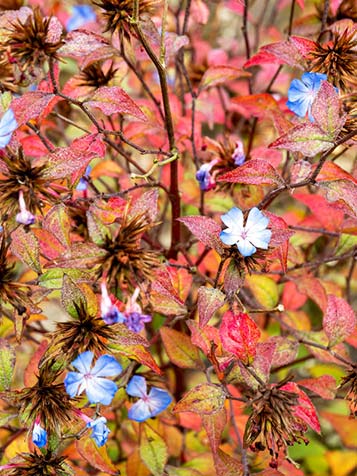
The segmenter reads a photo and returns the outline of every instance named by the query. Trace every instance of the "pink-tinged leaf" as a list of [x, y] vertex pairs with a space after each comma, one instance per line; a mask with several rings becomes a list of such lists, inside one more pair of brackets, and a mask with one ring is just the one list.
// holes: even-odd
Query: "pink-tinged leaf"
[[152, 284], [152, 291], [157, 294], [170, 300], [174, 303], [181, 307], [182, 312], [186, 308], [183, 301], [178, 294], [178, 293], [173, 284], [173, 280], [171, 274], [167, 268], [162, 267], [156, 271], [155, 280]]
[[110, 87], [104, 86], [97, 89], [90, 101], [84, 103], [88, 106], [98, 109], [106, 115], [110, 115], [118, 113], [121, 114], [127, 114], [133, 116], [142, 121], [146, 121], [147, 119], [146, 115], [141, 110], [138, 106], [122, 88], [116, 86]]
[[199, 93], [208, 88], [220, 85], [237, 78], [245, 77], [249, 77], [250, 73], [244, 71], [238, 68], [232, 66], [220, 65], [215, 65], [209, 67], [205, 72], [201, 79], [198, 89]]
[[94, 215], [89, 211], [87, 211], [86, 214], [88, 234], [92, 242], [100, 246], [105, 244], [107, 239], [110, 235], [110, 230], [102, 223], [100, 219]]
[[314, 42], [305, 38], [295, 36], [291, 36], [288, 40], [269, 44], [261, 47], [258, 53], [249, 59], [244, 66], [245, 68], [256, 65], [265, 63], [272, 64], [286, 64], [301, 69], [306, 69], [306, 59], [309, 53], [317, 47]]
[[179, 50], [183, 47], [189, 45], [190, 41], [186, 35], [178, 35], [173, 32], [166, 32], [165, 39], [165, 58], [166, 64], [169, 64], [175, 57]]
[[335, 378], [330, 375], [323, 375], [317, 378], [303, 379], [298, 382], [299, 386], [302, 386], [313, 392], [323, 398], [328, 400], [332, 400], [335, 398], [337, 390], [336, 382]]
[[19, 127], [31, 120], [42, 120], [42, 118], [46, 117], [57, 102], [62, 99], [55, 96], [54, 94], [37, 91], [28, 92], [19, 97], [14, 99], [11, 103], [11, 107], [13, 111]]
[[355, 216], [357, 216], [357, 185], [353, 182], [349, 180], [342, 179], [328, 182], [319, 182], [319, 186], [323, 191], [326, 196], [327, 200], [331, 202], [336, 202], [340, 201], [344, 203], [353, 214]]
[[94, 61], [109, 59], [116, 53], [116, 51], [105, 38], [92, 32], [84, 30], [74, 30], [76, 31], [69, 32], [66, 37], [64, 46], [60, 48], [59, 53], [60, 55], [76, 59], [79, 63], [80, 67], [83, 69]]
[[221, 387], [210, 383], [204, 383], [206, 384], [201, 384], [188, 391], [178, 403], [174, 406], [173, 412], [177, 413], [184, 412], [192, 412], [201, 415], [210, 415], [221, 410], [224, 405], [227, 396]]
[[223, 347], [227, 351], [232, 353], [246, 364], [249, 364], [253, 361], [256, 354], [257, 347], [257, 343], [260, 337], [260, 331], [258, 327], [252, 319], [247, 314], [243, 313], [234, 314], [233, 312], [229, 311], [224, 314], [220, 328], [220, 335]]
[[187, 320], [186, 324], [189, 329], [191, 333], [191, 342], [196, 346], [201, 349], [203, 353], [207, 356], [211, 355], [212, 350], [212, 346], [218, 347], [221, 345], [218, 328], [211, 326], [205, 326], [204, 328], [200, 328], [196, 322], [192, 320]]
[[46, 267], [50, 268], [52, 267], [69, 268], [81, 268], [87, 269], [94, 268], [97, 264], [107, 253], [105, 250], [92, 243], [75, 243], [72, 248], [64, 253], [62, 259], [53, 264], [50, 264]]
[[76, 175], [73, 181], [76, 181], [78, 172], [81, 175], [91, 160], [96, 157], [103, 157], [105, 153], [105, 146], [100, 135], [96, 134], [91, 135], [87, 135], [73, 141], [69, 147], [58, 148], [47, 156], [47, 164], [43, 176], [53, 180], [65, 177], [67, 177], [72, 174]]
[[264, 213], [269, 219], [269, 229], [271, 229], [272, 233], [271, 239], [269, 243], [270, 247], [277, 247], [277, 252], [283, 271], [286, 271], [287, 267], [287, 263], [289, 244], [289, 239], [295, 232], [289, 229], [288, 225], [283, 218], [271, 213], [265, 210]]
[[307, 299], [307, 295], [304, 293], [300, 293], [297, 289], [296, 285], [293, 281], [289, 281], [284, 284], [284, 288], [282, 296], [282, 303], [285, 310], [297, 310], [304, 305]]
[[322, 130], [316, 123], [306, 123], [304, 124], [300, 124], [294, 127], [270, 144], [269, 147], [288, 150], [292, 152], [299, 152], [308, 157], [312, 157], [331, 148], [334, 144], [333, 138]]
[[48, 342], [44, 339], [39, 345], [35, 352], [32, 356], [25, 370], [24, 375], [24, 385], [27, 387], [31, 387], [35, 385], [38, 381], [37, 374], [38, 376], [38, 370], [40, 362], [45, 353], [48, 346]]
[[224, 278], [224, 290], [226, 294], [229, 300], [235, 293], [237, 293], [244, 283], [244, 271], [237, 266], [234, 260], [231, 260], [228, 265], [225, 271]]
[[[135, 336], [131, 334], [129, 336], [125, 336], [123, 331], [122, 335], [117, 336], [116, 342], [120, 342], [110, 344], [110, 347], [118, 353], [126, 357], [131, 360], [134, 360], [142, 365], [144, 365], [159, 375], [163, 373], [162, 372], [149, 352], [143, 345], [137, 343], [135, 344], [128, 344], [120, 343], [122, 341], [126, 342], [135, 340]], [[148, 346], [148, 342], [146, 341], [145, 345]]]
[[226, 424], [227, 419], [227, 415], [226, 411], [223, 406], [219, 411], [209, 415], [202, 415], [202, 423], [208, 437], [211, 449], [213, 454], [216, 454], [219, 448], [223, 431]]
[[316, 411], [314, 406], [309, 398], [298, 386], [298, 385], [292, 382], [290, 382], [281, 387], [281, 390], [285, 390], [294, 393], [298, 395], [298, 404], [294, 408], [294, 414], [301, 419], [315, 431], [319, 434], [321, 430], [320, 425]]
[[41, 267], [39, 259], [39, 243], [36, 237], [33, 233], [29, 231], [25, 231], [23, 227], [18, 227], [11, 235], [11, 243], [10, 248], [13, 254], [18, 257], [20, 261], [24, 263], [37, 273], [41, 273]]
[[52, 207], [46, 214], [42, 224], [43, 228], [48, 231], [52, 233], [63, 246], [70, 246], [70, 233], [71, 225], [69, 216], [66, 208], [63, 204], [59, 204]]
[[338, 9], [343, 1], [344, 0], [331, 0], [330, 2], [330, 6], [333, 17], [334, 16], [336, 15]]
[[356, 315], [354, 311], [348, 303], [343, 299], [332, 295], [328, 295], [327, 300], [327, 308], [323, 320], [323, 328], [329, 339], [329, 344], [331, 347], [345, 340], [348, 336], [352, 334], [357, 324]]
[[166, 352], [169, 357], [171, 362], [181, 368], [196, 368], [201, 369], [203, 364], [200, 358], [198, 350], [192, 343], [190, 338], [186, 334], [167, 327], [161, 327], [160, 333]]
[[[317, 177], [317, 182], [323, 182], [334, 181], [340, 179], [344, 179], [352, 182], [357, 185], [357, 179], [345, 170], [335, 163], [327, 160], [324, 164]], [[313, 169], [317, 166], [315, 165]]]
[[129, 216], [133, 217], [139, 214], [145, 213], [146, 216], [150, 222], [154, 222], [157, 217], [158, 209], [158, 205], [159, 191], [156, 187], [143, 194], [134, 202], [130, 208], [129, 212]]
[[321, 86], [312, 105], [311, 111], [312, 115], [315, 120], [317, 125], [331, 137], [337, 137], [345, 122], [346, 118], [346, 114], [342, 114], [341, 110], [342, 106], [338, 93], [332, 84], [326, 81], [322, 81]]
[[241, 166], [238, 167], [231, 171], [217, 177], [217, 182], [223, 182], [247, 184], [262, 185], [280, 185], [284, 183], [282, 178], [273, 166], [268, 163], [267, 161], [258, 159], [251, 159]]
[[126, 207], [128, 202], [120, 197], [111, 197], [108, 201], [100, 198], [95, 199], [94, 203], [90, 205], [89, 211], [100, 220], [103, 224], [108, 225], [113, 223], [117, 220], [123, 216]]
[[[22, 144], [24, 154], [36, 158], [40, 158], [48, 154], [48, 150], [38, 136], [33, 135], [21, 138], [21, 146]], [[55, 148], [53, 144], [47, 139], [47, 143], [53, 148]]]
[[266, 383], [269, 381], [270, 375], [270, 371], [275, 351], [276, 345], [274, 341], [270, 340], [265, 342], [256, 344], [256, 355], [253, 362], [251, 366], [254, 371], [261, 380]]
[[242, 463], [228, 454], [224, 452], [220, 449], [218, 449], [218, 453], [214, 455], [214, 461], [216, 473], [217, 475], [232, 476], [244, 476], [244, 471]]
[[294, 361], [296, 357], [298, 352], [299, 344], [295, 339], [290, 339], [287, 337], [277, 336], [269, 338], [269, 341], [274, 343], [275, 345], [274, 353], [271, 364], [272, 367], [279, 367], [285, 365]]
[[88, 436], [76, 441], [76, 448], [79, 454], [94, 468], [108, 474], [113, 475], [120, 475], [120, 471], [116, 468], [110, 459], [108, 455], [106, 446], [98, 447], [95, 443], [93, 439]]
[[64, 253], [66, 248], [55, 238], [53, 234], [46, 230], [42, 228], [43, 229], [34, 229], [33, 231], [35, 235], [39, 242], [40, 249], [41, 255], [51, 261], [56, 259]]
[[327, 305], [327, 298], [325, 290], [321, 283], [319, 279], [312, 276], [304, 275], [306, 276], [302, 276], [295, 280], [296, 285], [297, 283], [298, 290], [300, 293], [305, 294], [311, 299], [316, 302], [323, 312], [325, 312]]
[[201, 286], [198, 291], [198, 305], [199, 323], [200, 327], [204, 327], [209, 321], [215, 312], [224, 304], [225, 296], [222, 292], [217, 289], [213, 288], [209, 288]]
[[267, 116], [271, 116], [272, 112], [281, 113], [279, 106], [276, 100], [270, 94], [266, 93], [261, 93], [233, 98], [231, 101], [234, 106], [238, 106], [241, 111], [247, 115], [251, 115], [255, 116], [259, 118], [263, 118]]
[[301, 194], [297, 193], [293, 195], [295, 199], [307, 206], [314, 214], [316, 218], [321, 224], [321, 226], [330, 231], [339, 231], [344, 219], [344, 210], [337, 206], [331, 204], [322, 196], [314, 194]]
[[201, 216], [187, 216], [179, 219], [191, 232], [197, 239], [205, 245], [216, 250], [220, 254], [224, 252], [224, 247], [219, 237], [221, 230], [221, 226], [212, 219], [207, 217]]

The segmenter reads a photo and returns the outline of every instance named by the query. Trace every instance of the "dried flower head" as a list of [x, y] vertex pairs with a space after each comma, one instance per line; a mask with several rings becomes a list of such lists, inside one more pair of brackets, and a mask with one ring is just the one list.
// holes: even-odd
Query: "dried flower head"
[[347, 114], [345, 123], [343, 129], [344, 132], [348, 133], [356, 130], [357, 124], [357, 93], [353, 93], [345, 95], [341, 98], [342, 100], [344, 110]]
[[347, 375], [343, 377], [339, 388], [344, 388], [347, 390], [346, 399], [349, 403], [350, 412], [351, 416], [357, 417], [357, 368], [352, 368]]
[[31, 15], [30, 13], [24, 22], [19, 19], [13, 22], [3, 45], [7, 52], [11, 62], [16, 63], [20, 71], [29, 73], [31, 76], [36, 75], [36, 70], [41, 67], [46, 60], [50, 58], [57, 58], [57, 50], [62, 46], [62, 27], [58, 19], [54, 17], [44, 17], [38, 7], [35, 7]]
[[96, 89], [103, 86], [107, 86], [111, 81], [114, 77], [117, 70], [114, 67], [113, 63], [110, 64], [109, 68], [105, 68], [100, 62], [95, 62], [88, 66], [80, 73], [79, 78], [79, 86], [90, 87]]
[[357, 64], [357, 36], [356, 31], [347, 29], [343, 33], [333, 32], [331, 41], [324, 44], [316, 43], [316, 49], [310, 53], [311, 57], [311, 71], [327, 74], [327, 80], [344, 91], [349, 87], [357, 84], [356, 76]]
[[16, 395], [16, 400], [20, 407], [20, 413], [23, 419], [28, 420], [34, 420], [38, 417], [47, 430], [59, 432], [60, 425], [65, 425], [70, 423], [72, 414], [72, 407], [69, 396], [64, 391], [63, 383], [56, 383], [57, 379], [62, 372], [62, 368], [55, 369], [53, 359], [40, 367], [36, 384], [31, 387], [25, 387]]
[[19, 91], [19, 85], [17, 80], [15, 77], [13, 65], [9, 63], [7, 56], [4, 52], [0, 53], [0, 94], [6, 91], [10, 91], [16, 93]]
[[9, 476], [68, 476], [73, 473], [65, 462], [65, 457], [59, 457], [54, 455], [49, 451], [44, 454], [42, 453], [23, 453], [12, 462], [2, 468], [7, 470], [6, 475]]
[[[103, 10], [101, 13], [106, 22], [106, 31], [110, 31], [113, 35], [114, 31], [129, 33], [131, 25], [131, 22], [134, 16], [134, 8], [135, 2], [132, 0], [99, 0], [92, 2]], [[138, 14], [139, 18], [145, 14], [150, 15], [153, 13], [160, 2], [160, 0], [140, 0], [138, 3]]]
[[254, 451], [263, 451], [268, 448], [271, 458], [270, 466], [276, 468], [279, 454], [281, 450], [285, 451], [287, 446], [290, 446], [297, 442], [303, 442], [307, 445], [308, 441], [303, 435], [307, 430], [307, 426], [305, 422], [295, 414], [295, 408], [298, 403], [298, 395], [275, 386], [258, 391], [252, 402], [252, 412], [247, 423], [244, 436], [244, 443], [246, 447], [250, 447]]

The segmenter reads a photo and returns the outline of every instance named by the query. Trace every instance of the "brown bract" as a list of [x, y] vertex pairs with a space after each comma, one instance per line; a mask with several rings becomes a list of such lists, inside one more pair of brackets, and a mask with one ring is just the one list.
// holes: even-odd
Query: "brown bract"
[[114, 67], [113, 63], [110, 64], [110, 67], [104, 70], [103, 65], [99, 62], [95, 62], [88, 66], [80, 73], [79, 77], [79, 81], [78, 85], [81, 86], [91, 87], [92, 88], [97, 89], [103, 86], [108, 86], [111, 81], [114, 77], [117, 70]]
[[66, 456], [58, 457], [49, 451], [45, 454], [37, 453], [23, 453], [12, 462], [10, 463], [6, 474], [9, 476], [69, 476], [68, 468], [70, 467], [64, 463]]
[[353, 368], [348, 372], [346, 376], [343, 377], [341, 381], [340, 388], [344, 388], [347, 390], [346, 399], [349, 403], [350, 412], [351, 416], [357, 417], [357, 369]]

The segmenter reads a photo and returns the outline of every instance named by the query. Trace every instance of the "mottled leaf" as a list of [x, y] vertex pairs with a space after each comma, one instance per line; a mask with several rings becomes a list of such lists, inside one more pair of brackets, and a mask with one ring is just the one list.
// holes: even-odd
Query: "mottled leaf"
[[8, 343], [5, 339], [0, 339], [0, 392], [6, 391], [10, 389], [11, 384], [12, 380], [16, 357], [15, 350], [13, 346]]
[[209, 321], [215, 312], [224, 304], [225, 296], [222, 292], [217, 289], [213, 288], [209, 288], [201, 286], [198, 291], [198, 304], [199, 323], [200, 327], [204, 327]]
[[356, 326], [357, 322], [356, 316], [354, 311], [348, 303], [343, 299], [330, 294], [327, 297], [327, 308], [323, 318], [323, 328], [329, 339], [329, 345], [333, 346], [343, 341], [351, 334], [352, 334]]
[[226, 294], [228, 299], [232, 298], [234, 294], [238, 292], [243, 285], [244, 284], [245, 276], [244, 270], [240, 269], [237, 265], [233, 259], [231, 259], [225, 271], [224, 278], [224, 290]]
[[39, 284], [44, 287], [50, 289], [59, 289], [62, 287], [63, 279], [64, 275], [66, 274], [76, 282], [83, 281], [90, 281], [91, 277], [89, 273], [83, 270], [78, 269], [64, 268], [55, 268], [47, 271], [42, 274], [39, 279]]
[[18, 126], [22, 126], [31, 120], [37, 120], [41, 121], [42, 118], [47, 116], [48, 114], [54, 106], [60, 99], [53, 94], [39, 91], [31, 91], [25, 93], [19, 97], [14, 99], [11, 104]]
[[63, 281], [61, 297], [61, 302], [63, 307], [69, 315], [77, 319], [79, 315], [79, 309], [83, 308], [86, 309], [87, 303], [86, 298], [84, 294], [77, 284], [67, 275], [63, 275]]
[[194, 236], [201, 242], [205, 245], [216, 250], [219, 253], [223, 253], [224, 247], [219, 237], [221, 230], [221, 226], [212, 219], [207, 217], [201, 216], [188, 216], [178, 219], [183, 223], [184, 223]]
[[342, 179], [338, 180], [326, 182], [319, 182], [319, 187], [323, 190], [325, 194], [327, 199], [331, 202], [341, 201], [346, 204], [349, 209], [350, 209], [354, 216], [357, 216], [357, 185], [353, 182], [349, 180]]
[[156, 187], [146, 192], [141, 195], [132, 205], [129, 210], [129, 216], [132, 217], [136, 216], [136, 215], [144, 213], [150, 222], [154, 222], [157, 216], [158, 212], [158, 205], [159, 191]]
[[[156, 373], [160, 375], [162, 374], [162, 372], [149, 352], [143, 345], [139, 344], [121, 344], [120, 341], [134, 340], [134, 336], [125, 336], [121, 335], [116, 341], [117, 343], [110, 343], [108, 347], [112, 349], [117, 353], [137, 362], [141, 365], [144, 365], [149, 368]], [[145, 342], [145, 346], [148, 346], [148, 342]], [[116, 340], [113, 338], [112, 342]]]
[[180, 401], [174, 407], [173, 411], [177, 413], [182, 412], [192, 412], [201, 415], [209, 415], [221, 410], [225, 402], [226, 396], [222, 388], [213, 384], [206, 383], [198, 385], [186, 393]]
[[76, 441], [76, 447], [78, 452], [92, 467], [111, 475], [118, 475], [121, 473], [116, 468], [108, 456], [106, 446], [98, 447], [95, 443], [93, 439], [89, 437], [83, 437]]
[[256, 354], [256, 346], [260, 336], [260, 331], [258, 327], [252, 319], [247, 314], [243, 313], [234, 314], [233, 312], [229, 311], [224, 314], [219, 331], [223, 347], [227, 351], [232, 353], [246, 364], [252, 363]]
[[61, 244], [65, 246], [70, 246], [70, 233], [71, 225], [69, 216], [67, 212], [67, 208], [62, 204], [59, 204], [52, 207], [46, 214], [42, 223], [43, 227], [54, 235]]
[[226, 424], [227, 419], [227, 415], [226, 411], [223, 406], [219, 411], [208, 415], [202, 415], [202, 424], [207, 434], [212, 452], [214, 454], [218, 453], [219, 446], [221, 442], [222, 433]]
[[244, 164], [236, 168], [235, 169], [217, 177], [217, 182], [223, 182], [247, 184], [262, 185], [281, 185], [284, 181], [274, 167], [264, 160], [258, 159], [251, 159]]
[[163, 438], [147, 424], [144, 424], [141, 432], [140, 447], [140, 456], [142, 460], [147, 467], [154, 476], [162, 476], [164, 473], [165, 466], [168, 459], [168, 450], [165, 442]]
[[337, 137], [343, 126], [346, 119], [346, 115], [341, 113], [341, 101], [338, 93], [333, 85], [326, 81], [322, 81], [320, 88], [312, 105], [311, 113], [317, 124], [323, 130], [331, 137]]
[[169, 357], [171, 362], [181, 368], [202, 368], [202, 363], [197, 348], [192, 344], [191, 340], [187, 335], [168, 327], [162, 327], [160, 330], [160, 334], [166, 351]]
[[11, 235], [11, 243], [10, 248], [14, 255], [16, 256], [23, 262], [33, 270], [37, 272], [37, 273], [41, 273], [41, 268], [39, 258], [39, 243], [37, 239], [34, 234], [30, 231], [25, 231], [24, 227], [18, 227]]
[[335, 398], [337, 390], [336, 381], [334, 377], [330, 375], [322, 375], [322, 376], [314, 378], [299, 380], [298, 384], [308, 389], [323, 398], [328, 400], [332, 400]]
[[246, 277], [245, 283], [253, 294], [255, 298], [264, 308], [269, 309], [275, 308], [278, 303], [279, 299], [279, 295], [278, 288], [276, 283], [273, 279], [266, 276], [260, 275], [251, 275]]
[[270, 338], [269, 337], [269, 341], [274, 343], [275, 345], [274, 353], [272, 363], [271, 362], [272, 367], [278, 367], [293, 362], [297, 355], [299, 346], [298, 342], [294, 338], [294, 340], [287, 337], [278, 336], [274, 336]]

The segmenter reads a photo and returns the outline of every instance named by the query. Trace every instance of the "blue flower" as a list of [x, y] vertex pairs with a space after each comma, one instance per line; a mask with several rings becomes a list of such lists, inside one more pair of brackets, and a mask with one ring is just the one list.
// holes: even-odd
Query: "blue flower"
[[0, 121], [0, 149], [4, 148], [7, 146], [11, 139], [12, 134], [18, 126], [17, 122], [12, 109], [8, 109], [3, 116]]
[[117, 323], [124, 323], [125, 319], [124, 315], [120, 312], [115, 304], [113, 304], [109, 295], [105, 282], [103, 281], [101, 284], [101, 315], [106, 324], [111, 325]]
[[47, 443], [47, 433], [45, 429], [41, 427], [41, 426], [37, 420], [34, 425], [33, 431], [32, 434], [32, 440], [34, 444], [40, 448], [44, 447]]
[[110, 404], [118, 388], [116, 384], [110, 380], [103, 377], [115, 376], [121, 373], [122, 367], [113, 356], [107, 355], [100, 356], [92, 369], [91, 365], [93, 358], [93, 352], [87, 351], [79, 355], [71, 364], [80, 372], [69, 372], [65, 378], [64, 383], [67, 393], [72, 397], [79, 395], [85, 390], [90, 403], [101, 403], [105, 405]]
[[288, 92], [288, 96], [287, 107], [297, 115], [304, 118], [307, 112], [311, 122], [315, 121], [311, 114], [311, 107], [321, 86], [321, 82], [327, 79], [327, 75], [319, 73], [304, 73], [301, 78], [301, 80], [295, 79], [291, 82]]
[[201, 191], [207, 191], [215, 187], [216, 183], [214, 178], [210, 173], [211, 170], [218, 161], [219, 160], [215, 159], [211, 161], [211, 162], [203, 164], [199, 169], [196, 174], [196, 178], [199, 183]]
[[232, 156], [233, 162], [234, 160], [235, 165], [240, 166], [244, 163], [246, 158], [244, 153], [243, 144], [241, 141], [236, 141], [236, 147], [233, 152]]
[[166, 409], [172, 401], [172, 398], [167, 391], [156, 387], [152, 387], [148, 395], [147, 392], [147, 386], [145, 378], [140, 376], [134, 376], [128, 383], [126, 391], [128, 395], [141, 398], [129, 409], [128, 418], [138, 422], [142, 422], [157, 415]]
[[78, 5], [73, 7], [73, 11], [72, 15], [68, 20], [66, 26], [67, 31], [75, 30], [87, 23], [96, 20], [96, 15], [94, 11], [91, 6], [87, 5]]
[[106, 425], [107, 421], [105, 417], [101, 417], [87, 423], [87, 427], [92, 429], [91, 439], [95, 439], [94, 440], [98, 447], [100, 447], [104, 445], [107, 441], [108, 437], [110, 431]]
[[129, 313], [125, 313], [125, 324], [129, 330], [130, 330], [137, 333], [141, 332], [144, 328], [144, 323], [151, 322], [152, 319], [150, 315], [140, 314], [142, 313], [136, 312], [131, 312]]
[[87, 190], [88, 186], [88, 178], [90, 173], [92, 169], [91, 166], [88, 165], [85, 172], [84, 176], [80, 179], [76, 188], [76, 190], [80, 191], [84, 191]]
[[267, 249], [271, 238], [271, 231], [267, 229], [269, 219], [256, 207], [252, 208], [249, 213], [245, 225], [242, 211], [238, 208], [234, 207], [226, 214], [221, 217], [222, 221], [228, 228], [224, 230], [220, 233], [220, 239], [227, 245], [232, 245], [236, 244], [240, 252], [245, 258], [255, 253], [257, 248]]

